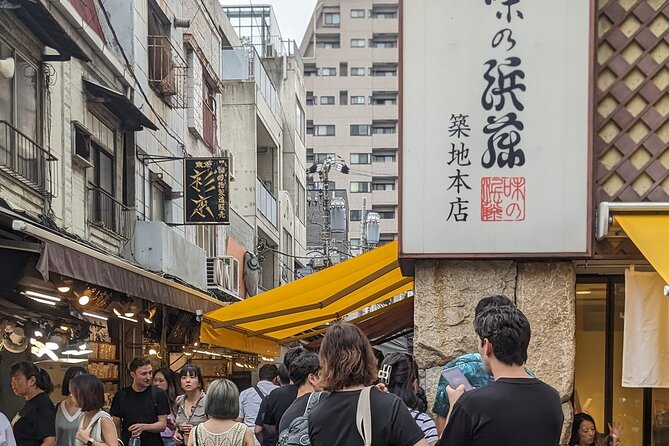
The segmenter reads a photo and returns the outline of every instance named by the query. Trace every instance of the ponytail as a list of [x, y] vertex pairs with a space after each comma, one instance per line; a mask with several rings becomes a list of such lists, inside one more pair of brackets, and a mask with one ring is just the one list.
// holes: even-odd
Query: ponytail
[[389, 381], [387, 385], [388, 391], [400, 397], [408, 408], [412, 408], [416, 406], [417, 400], [416, 394], [413, 387], [414, 380], [418, 378], [415, 375], [413, 364], [405, 354], [396, 352], [388, 355], [383, 359], [382, 366], [387, 365], [391, 366]]
[[50, 377], [47, 371], [38, 367], [34, 363], [27, 361], [21, 361], [12, 365], [10, 369], [10, 376], [13, 376], [19, 373], [23, 374], [28, 379], [35, 376], [36, 387], [37, 387], [49, 395], [53, 390], [53, 385]]

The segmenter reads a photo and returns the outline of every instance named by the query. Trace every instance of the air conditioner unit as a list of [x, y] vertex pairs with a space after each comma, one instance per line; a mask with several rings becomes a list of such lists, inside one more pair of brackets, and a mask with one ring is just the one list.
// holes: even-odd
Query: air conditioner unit
[[239, 296], [239, 263], [236, 258], [229, 256], [220, 256], [207, 258], [207, 283], [208, 289], [216, 289], [225, 291]]

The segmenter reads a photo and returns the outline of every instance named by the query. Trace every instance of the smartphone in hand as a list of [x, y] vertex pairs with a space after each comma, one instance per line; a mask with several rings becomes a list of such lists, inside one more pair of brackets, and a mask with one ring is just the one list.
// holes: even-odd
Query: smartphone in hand
[[465, 388], [465, 391], [469, 391], [474, 389], [474, 388], [459, 368], [457, 366], [446, 369], [442, 371], [442, 376], [452, 388], [456, 389], [458, 387], [462, 384]]

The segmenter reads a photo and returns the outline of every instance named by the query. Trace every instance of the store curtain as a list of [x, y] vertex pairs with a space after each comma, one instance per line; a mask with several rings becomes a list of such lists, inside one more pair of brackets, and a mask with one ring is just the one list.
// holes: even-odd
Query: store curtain
[[669, 388], [669, 298], [663, 295], [663, 288], [666, 282], [660, 275], [654, 272], [641, 272], [628, 269], [625, 274], [625, 298], [622, 387], [664, 387]]

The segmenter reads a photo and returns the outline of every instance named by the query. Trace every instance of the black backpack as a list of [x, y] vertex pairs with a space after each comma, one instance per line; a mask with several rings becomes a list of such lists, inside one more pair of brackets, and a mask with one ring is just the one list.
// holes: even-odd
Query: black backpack
[[310, 445], [308, 417], [309, 412], [319, 403], [322, 392], [315, 392], [310, 395], [307, 404], [304, 414], [291, 421], [288, 428], [284, 429], [279, 435], [277, 446], [303, 446]]

